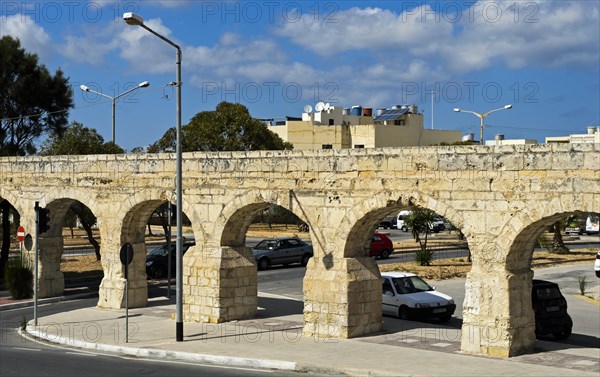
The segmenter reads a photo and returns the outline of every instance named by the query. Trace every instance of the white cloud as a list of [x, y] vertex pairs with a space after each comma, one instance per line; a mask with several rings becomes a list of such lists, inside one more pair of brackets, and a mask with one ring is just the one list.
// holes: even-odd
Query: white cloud
[[[171, 72], [175, 70], [175, 65], [176, 49], [143, 28], [126, 25], [123, 25], [116, 37], [120, 48], [120, 56], [125, 60], [137, 71], [152, 73], [160, 73]], [[153, 19], [149, 20], [145, 20], [144, 24], [159, 34], [167, 38], [178, 45], [183, 49], [179, 41], [172, 37], [172, 31], [163, 25], [161, 19]]]
[[378, 8], [369, 8], [361, 9], [356, 7], [343, 11], [337, 12], [331, 21], [336, 22], [315, 22], [313, 15], [304, 14], [299, 22], [287, 22], [278, 30], [278, 34], [289, 37], [295, 43], [320, 55], [328, 56], [345, 51], [363, 49], [378, 50], [390, 48], [398, 48], [409, 49], [432, 40], [441, 35], [446, 35], [452, 33], [452, 24], [437, 22], [428, 22], [420, 16], [420, 12], [431, 12], [430, 6], [422, 6], [415, 12], [398, 14], [391, 11]]
[[0, 30], [0, 36], [8, 35], [19, 39], [23, 48], [29, 52], [37, 54], [42, 61], [48, 59], [52, 53], [51, 39], [47, 32], [33, 20], [30, 16], [22, 15], [11, 15], [3, 18]]
[[59, 50], [62, 55], [80, 64], [88, 64], [98, 66], [105, 64], [106, 62], [105, 56], [118, 47], [118, 42], [115, 37], [118, 31], [116, 30], [120, 25], [113, 23], [106, 25], [91, 24], [86, 26], [79, 34], [65, 36], [65, 43]]
[[378, 55], [379, 61], [383, 55], [403, 61], [411, 61], [416, 58], [430, 61], [435, 60], [437, 65], [443, 65], [448, 72], [462, 73], [483, 69], [500, 62], [511, 68], [534, 66], [548, 67], [573, 66], [596, 67], [600, 58], [599, 38], [599, 2], [579, 1], [517, 1], [513, 0], [483, 1], [473, 3], [470, 8], [461, 10], [455, 7], [446, 8], [444, 4], [433, 9], [428, 5], [406, 9], [399, 13], [377, 8], [353, 8], [336, 13], [334, 23], [315, 22], [313, 17], [306, 13], [299, 22], [283, 23], [276, 32], [300, 46], [321, 56], [328, 56], [366, 49]]

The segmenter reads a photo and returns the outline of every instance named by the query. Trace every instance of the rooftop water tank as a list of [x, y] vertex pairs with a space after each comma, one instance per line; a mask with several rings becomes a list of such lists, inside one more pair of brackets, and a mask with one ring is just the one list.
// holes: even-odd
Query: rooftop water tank
[[467, 134], [462, 137], [462, 141], [474, 141], [475, 138], [473, 133], [468, 133], [470, 134]]
[[418, 109], [417, 105], [409, 105], [408, 108], [409, 109], [408, 112], [412, 114], [416, 114], [418, 113]]
[[342, 111], [342, 115], [349, 115], [350, 113], [350, 108], [343, 108]]
[[387, 109], [385, 108], [377, 108], [376, 113], [376, 115], [380, 115]]
[[362, 109], [362, 114], [363, 116], [368, 117], [372, 116], [372, 108], [371, 108], [366, 107]]
[[361, 116], [362, 114], [362, 106], [356, 105], [357, 106], [352, 106], [351, 113], [351, 115], [357, 116]]

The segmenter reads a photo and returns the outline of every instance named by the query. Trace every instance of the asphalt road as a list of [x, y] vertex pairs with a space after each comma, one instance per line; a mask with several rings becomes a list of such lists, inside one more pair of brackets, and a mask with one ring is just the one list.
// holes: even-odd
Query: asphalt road
[[[254, 376], [298, 376], [298, 373], [290, 372], [243, 368], [224, 367], [171, 360], [149, 360], [123, 356], [119, 354], [93, 352], [64, 347], [37, 341], [33, 341], [18, 334], [17, 330], [23, 317], [31, 318], [31, 308], [24, 308], [1, 312], [0, 373], [1, 377], [24, 376], [74, 377], [91, 376], [110, 376], [114, 377], [137, 376]], [[97, 302], [97, 298], [42, 305], [37, 309], [40, 317], [58, 312], [63, 312], [87, 306], [94, 306]]]

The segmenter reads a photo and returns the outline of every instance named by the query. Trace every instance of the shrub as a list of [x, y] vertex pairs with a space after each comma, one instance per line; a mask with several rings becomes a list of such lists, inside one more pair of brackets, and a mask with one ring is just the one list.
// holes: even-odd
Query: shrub
[[580, 275], [578, 276], [579, 290], [581, 295], [585, 295], [588, 283], [587, 278], [585, 275]]
[[415, 254], [415, 258], [416, 262], [420, 264], [422, 266], [430, 266], [431, 262], [433, 258], [434, 251], [429, 249], [424, 248], [426, 249], [421, 249], [416, 252]]
[[5, 282], [9, 292], [14, 299], [20, 299], [31, 298], [33, 295], [33, 273], [29, 261], [19, 256], [14, 258], [10, 258], [7, 264], [5, 272]]

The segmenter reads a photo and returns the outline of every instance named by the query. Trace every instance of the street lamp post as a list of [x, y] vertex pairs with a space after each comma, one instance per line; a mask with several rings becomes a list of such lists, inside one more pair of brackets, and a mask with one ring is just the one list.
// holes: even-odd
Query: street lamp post
[[123, 20], [129, 25], [140, 26], [172, 46], [176, 48], [176, 69], [177, 101], [176, 111], [177, 115], [176, 138], [176, 227], [177, 231], [176, 242], [176, 341], [183, 341], [183, 321], [182, 316], [183, 300], [183, 276], [182, 229], [182, 171], [181, 108], [181, 59], [182, 57], [181, 48], [175, 43], [146, 26], [142, 17], [131, 12], [123, 13]]
[[80, 89], [86, 92], [94, 93], [95, 94], [111, 99], [112, 103], [112, 142], [116, 144], [115, 137], [115, 104], [117, 99], [127, 94], [131, 93], [131, 92], [140, 88], [147, 87], [150, 85], [148, 81], [143, 81], [135, 87], [129, 90], [114, 97], [109, 96], [105, 94], [92, 90], [85, 85], [80, 85]]
[[455, 113], [456, 112], [462, 112], [474, 114], [476, 116], [480, 118], [480, 144], [483, 145], [484, 120], [485, 118], [486, 117], [492, 113], [500, 110], [511, 109], [512, 105], [509, 104], [501, 108], [491, 110], [485, 113], [478, 113], [473, 111], [465, 110], [458, 108], [454, 108]]

